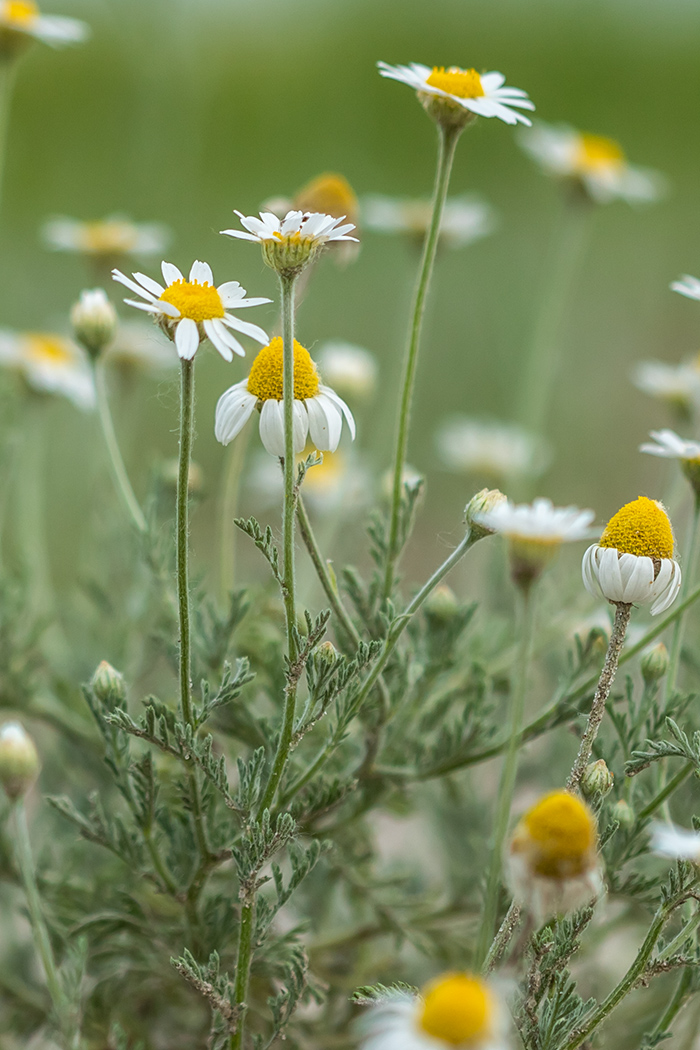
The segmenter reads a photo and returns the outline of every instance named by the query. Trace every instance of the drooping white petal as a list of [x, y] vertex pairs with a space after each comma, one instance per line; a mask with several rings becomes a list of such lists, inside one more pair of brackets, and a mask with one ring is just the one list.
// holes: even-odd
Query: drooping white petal
[[174, 342], [180, 359], [190, 360], [193, 358], [199, 345], [199, 336], [198, 327], [195, 321], [189, 318], [184, 318], [176, 325]]
[[282, 402], [278, 402], [274, 399], [268, 399], [263, 403], [260, 415], [259, 427], [261, 440], [265, 448], [272, 456], [284, 458], [284, 425], [282, 409]]
[[215, 437], [221, 443], [226, 445], [235, 438], [253, 413], [257, 401], [256, 397], [248, 392], [245, 381], [233, 386], [223, 393], [217, 403], [215, 414]]
[[352, 412], [343, 399], [338, 396], [333, 389], [320, 383], [319, 388], [320, 392], [328, 397], [340, 409], [344, 416], [353, 441], [356, 436], [356, 427], [354, 418]]
[[342, 428], [342, 415], [340, 410], [326, 395], [320, 394], [313, 398], [307, 399], [306, 404], [309, 420], [309, 431], [311, 439], [319, 451], [327, 451], [334, 452], [337, 448], [340, 439]]
[[268, 344], [270, 340], [268, 336], [263, 329], [258, 326], [248, 322], [243, 321], [233, 315], [226, 313], [220, 320], [229, 327], [234, 329], [256, 340], [262, 345]]
[[206, 334], [214, 346], [225, 360], [229, 363], [233, 358], [232, 348], [221, 338], [213, 320], [208, 319], [203, 322], [203, 327]]

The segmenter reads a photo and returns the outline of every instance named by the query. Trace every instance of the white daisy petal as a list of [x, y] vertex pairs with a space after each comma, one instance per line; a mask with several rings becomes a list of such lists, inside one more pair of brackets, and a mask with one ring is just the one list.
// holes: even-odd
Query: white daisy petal
[[179, 281], [184, 281], [184, 277], [180, 270], [173, 264], [168, 262], [163, 261], [161, 265], [162, 274], [167, 286], [168, 286]]
[[193, 358], [199, 345], [199, 333], [197, 324], [194, 320], [187, 318], [182, 318], [178, 323], [175, 329], [174, 341], [178, 354], [181, 359], [190, 360]]
[[225, 360], [229, 362], [233, 359], [233, 355], [232, 350], [229, 346], [220, 336], [214, 321], [210, 319], [203, 321], [203, 327], [206, 334], [214, 346]]
[[220, 443], [227, 445], [237, 436], [254, 411], [257, 401], [255, 397], [249, 393], [244, 381], [230, 388], [222, 394], [217, 403], [215, 414], [215, 436]]
[[248, 322], [243, 321], [236, 317], [227, 313], [221, 319], [222, 323], [258, 341], [262, 345], [269, 343], [269, 338], [263, 329], [258, 326]]
[[282, 403], [274, 399], [268, 399], [263, 403], [260, 415], [259, 429], [262, 442], [265, 448], [271, 455], [282, 458], [284, 457], [284, 422], [282, 410]]
[[189, 283], [196, 282], [201, 284], [206, 283], [213, 285], [213, 276], [211, 268], [206, 262], [196, 261], [192, 264], [189, 276]]
[[157, 282], [146, 275], [139, 272], [137, 272], [133, 275], [140, 284], [148, 291], [158, 298], [163, 294], [164, 288]]

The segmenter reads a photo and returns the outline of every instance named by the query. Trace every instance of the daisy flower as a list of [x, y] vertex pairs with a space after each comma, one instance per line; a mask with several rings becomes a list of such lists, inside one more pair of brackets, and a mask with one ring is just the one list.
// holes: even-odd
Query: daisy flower
[[160, 254], [171, 240], [171, 232], [161, 224], [138, 224], [121, 215], [116, 214], [97, 221], [83, 221], [61, 216], [50, 219], [42, 228], [42, 235], [47, 246], [53, 250], [80, 253], [94, 258], [111, 260], [123, 256], [135, 256]]
[[42, 15], [34, 0], [0, 0], [0, 52], [12, 54], [24, 43], [28, 43], [33, 38], [54, 47], [58, 47], [85, 41], [90, 33], [89, 27], [82, 21], [66, 17]]
[[437, 452], [447, 469], [464, 474], [482, 474], [499, 481], [525, 476], [534, 477], [542, 473], [548, 464], [550, 457], [542, 440], [513, 424], [504, 424], [494, 421], [473, 419], [465, 416], [455, 416], [444, 423], [438, 431], [436, 438]]
[[544, 796], [524, 814], [512, 834], [507, 856], [507, 875], [514, 897], [529, 910], [539, 925], [549, 918], [575, 910], [599, 897], [603, 887], [598, 855], [598, 838], [596, 820], [590, 809], [580, 798], [566, 791], [554, 791]]
[[158, 329], [147, 323], [136, 321], [120, 321], [115, 338], [105, 353], [105, 360], [108, 364], [125, 372], [145, 372], [156, 373], [176, 367], [179, 360], [171, 342], [165, 338]]
[[322, 372], [328, 383], [343, 394], [364, 398], [368, 397], [375, 389], [378, 369], [375, 357], [367, 350], [349, 343], [338, 341], [330, 341], [323, 344], [319, 351], [318, 362]]
[[676, 409], [682, 417], [687, 419], [700, 405], [700, 366], [696, 357], [674, 365], [656, 361], [642, 362], [635, 367], [632, 378], [636, 387], [650, 396], [666, 402]]
[[270, 212], [261, 212], [259, 217], [243, 215], [240, 211], [235, 211], [244, 230], [223, 230], [222, 234], [235, 238], [259, 243], [262, 247], [264, 262], [281, 274], [296, 275], [308, 264], [326, 244], [339, 242], [358, 241], [349, 233], [356, 228], [353, 223], [342, 224], [345, 216], [336, 217], [325, 213], [291, 210], [282, 219]]
[[678, 595], [681, 584], [681, 566], [673, 559], [674, 537], [670, 521], [661, 503], [643, 496], [622, 507], [609, 521], [598, 543], [594, 544], [585, 552], [582, 565], [583, 582], [587, 590], [596, 597], [602, 596], [612, 603], [637, 604], [651, 603], [651, 614], [656, 615], [668, 609]]
[[[224, 445], [229, 444], [241, 430], [256, 408], [260, 411], [259, 429], [263, 446], [273, 456], [284, 458], [283, 360], [283, 339], [276, 337], [260, 350], [252, 365], [248, 378], [234, 385], [222, 394], [216, 406], [215, 421], [215, 437]], [[355, 436], [355, 423], [349, 408], [333, 389], [321, 384], [318, 371], [307, 350], [295, 340], [293, 353], [294, 358], [293, 440], [295, 453], [300, 453], [305, 447], [308, 434], [318, 450], [334, 452], [339, 443], [344, 415], [353, 440]]]
[[[417, 63], [395, 66], [382, 62], [377, 62], [380, 75], [406, 84], [416, 91], [419, 99], [431, 116], [439, 122], [464, 123], [474, 120], [477, 116], [496, 117], [509, 124], [523, 123], [530, 126], [531, 121], [517, 109], [534, 110], [534, 105], [523, 90], [505, 86], [505, 76], [495, 71], [480, 74], [474, 69], [463, 69], [459, 67], [430, 67]], [[438, 108], [430, 104], [437, 102]]]
[[620, 145], [612, 139], [579, 131], [567, 125], [551, 125], [538, 121], [532, 129], [521, 131], [519, 138], [521, 146], [547, 173], [556, 177], [577, 180], [590, 198], [597, 203], [607, 203], [616, 199], [623, 199], [631, 203], [656, 200], [663, 195], [665, 180], [659, 173], [630, 165]]
[[684, 440], [673, 431], [669, 429], [663, 429], [659, 431], [651, 431], [650, 435], [656, 443], [645, 443], [640, 446], [640, 451], [664, 458], [678, 459], [682, 469], [697, 494], [700, 489], [700, 442]]
[[[393, 198], [388, 196], [374, 195], [365, 198], [362, 203], [363, 225], [376, 232], [406, 234], [422, 243], [432, 215], [432, 203], [426, 200]], [[450, 248], [458, 249], [473, 243], [491, 233], [495, 227], [494, 212], [490, 205], [474, 195], [465, 195], [445, 200], [440, 229], [440, 243]]]
[[670, 288], [686, 297], [691, 298], [696, 300], [700, 300], [700, 280], [692, 275], [685, 274], [678, 280], [671, 283]]
[[424, 987], [419, 994], [401, 990], [391, 990], [381, 999], [372, 1003], [361, 1022], [362, 1050], [498, 1050], [504, 1050], [508, 1045], [506, 1012], [491, 985], [473, 974], [454, 972], [444, 974]]
[[[364, 509], [371, 492], [370, 478], [364, 468], [341, 450], [334, 452], [325, 451], [321, 462], [308, 469], [304, 477], [303, 490], [304, 500], [308, 507], [321, 516], [332, 513], [343, 507], [345, 517], [359, 513]], [[278, 505], [283, 492], [283, 477], [278, 464], [260, 448], [259, 455], [253, 457], [248, 478], [248, 486], [260, 504], [267, 506]], [[299, 462], [303, 461], [312, 450], [307, 446], [299, 456]]]
[[144, 274], [134, 272], [132, 280], [116, 269], [112, 271], [113, 278], [142, 297], [146, 302], [124, 300], [128, 304], [153, 315], [174, 342], [180, 359], [193, 359], [202, 339], [207, 336], [226, 362], [232, 360], [234, 352], [244, 357], [245, 351], [230, 329], [248, 336], [263, 344], [268, 342], [268, 336], [260, 327], [240, 320], [227, 310], [255, 306], [271, 302], [266, 298], [246, 298], [246, 292], [236, 280], [214, 287], [211, 267], [206, 262], [194, 261], [187, 281], [178, 268], [171, 263], [163, 262], [161, 266], [165, 287]]
[[0, 330], [0, 363], [19, 374], [31, 389], [39, 393], [59, 394], [67, 398], [80, 409], [88, 411], [95, 407], [95, 391], [92, 371], [86, 352], [73, 341], [60, 335], [49, 333], [18, 333], [7, 330]]
[[651, 840], [650, 844], [652, 851], [661, 855], [691, 861], [696, 864], [700, 864], [700, 833], [696, 831], [691, 831], [672, 825], [654, 822], [651, 827]]

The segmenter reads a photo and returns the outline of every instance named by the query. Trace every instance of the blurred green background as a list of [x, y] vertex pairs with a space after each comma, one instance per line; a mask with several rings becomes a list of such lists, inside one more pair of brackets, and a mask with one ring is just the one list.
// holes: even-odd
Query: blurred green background
[[[557, 502], [593, 506], [601, 520], [637, 494], [663, 495], [671, 467], [635, 451], [651, 427], [668, 422], [664, 409], [631, 387], [632, 363], [649, 357], [676, 361], [699, 350], [700, 307], [668, 291], [669, 282], [682, 272], [700, 273], [698, 101], [700, 97], [700, 8], [689, 0], [430, 0], [292, 0], [113, 0], [73, 2], [49, 10], [86, 19], [94, 33], [87, 45], [59, 52], [37, 45], [22, 62], [12, 111], [0, 251], [2, 325], [20, 328], [65, 327], [67, 310], [89, 278], [79, 258], [45, 251], [37, 231], [45, 218], [56, 213], [91, 219], [122, 210], [138, 221], [165, 221], [176, 233], [168, 257], [185, 269], [195, 257], [211, 261], [217, 282], [237, 278], [254, 295], [277, 297], [274, 278], [255, 248], [217, 235], [233, 223], [232, 208], [251, 213], [269, 196], [290, 193], [324, 169], [344, 172], [360, 196], [369, 192], [421, 196], [430, 193], [434, 167], [434, 130], [409, 89], [377, 76], [375, 61], [453, 64], [504, 71], [508, 83], [528, 90], [540, 116], [620, 139], [631, 161], [666, 172], [673, 190], [660, 205], [635, 210], [620, 202], [599, 208], [564, 332], [565, 356], [549, 429], [557, 458], [538, 488]], [[430, 497], [422, 511], [413, 573], [437, 562], [456, 536], [470, 485], [438, 469], [432, 436], [443, 414], [456, 411], [510, 419], [561, 205], [558, 188], [541, 174], [515, 143], [512, 127], [484, 119], [464, 135], [458, 149], [451, 192], [478, 191], [497, 209], [501, 221], [496, 234], [466, 250], [446, 253], [438, 260], [421, 355], [409, 460], [427, 474]], [[326, 262], [319, 270], [299, 317], [298, 337], [309, 347], [333, 337], [372, 349], [381, 361], [380, 389], [359, 440], [383, 466], [390, 462], [398, 384], [416, 257], [399, 239], [367, 233], [359, 261], [343, 271]], [[47, 407], [49, 528], [59, 587], [71, 587], [95, 512], [121, 514], [97, 437], [97, 422], [57, 400]], [[137, 491], [142, 496], [155, 458], [176, 455], [177, 388], [174, 380], [145, 381], [114, 409]], [[254, 348], [247, 361], [227, 365], [208, 348], [198, 363], [198, 436], [194, 456], [204, 469], [207, 495], [195, 521], [195, 554], [206, 568], [224, 453], [213, 437], [213, 408], [221, 390], [244, 376]], [[256, 311], [256, 322], [273, 329], [275, 306]], [[156, 262], [134, 266], [155, 273]]]

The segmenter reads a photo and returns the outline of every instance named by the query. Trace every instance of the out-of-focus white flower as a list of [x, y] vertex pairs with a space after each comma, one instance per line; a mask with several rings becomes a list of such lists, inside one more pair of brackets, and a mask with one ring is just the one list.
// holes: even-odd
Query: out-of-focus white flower
[[438, 430], [436, 440], [438, 454], [445, 466], [452, 471], [468, 474], [481, 474], [498, 481], [505, 481], [525, 476], [533, 478], [541, 474], [548, 464], [550, 455], [543, 440], [513, 424], [505, 424], [494, 421], [473, 419], [465, 416], [455, 416], [445, 421]]
[[635, 386], [650, 396], [666, 402], [680, 411], [683, 416], [687, 416], [700, 407], [700, 364], [696, 357], [675, 365], [655, 361], [641, 362], [635, 366], [632, 377]]
[[95, 405], [95, 391], [92, 370], [86, 352], [73, 341], [63, 336], [50, 333], [19, 333], [8, 330], [0, 330], [0, 364], [17, 372], [32, 390], [42, 393], [59, 394], [66, 397], [82, 410], [92, 410]]
[[692, 861], [692, 863], [700, 864], [700, 832], [691, 831], [672, 825], [656, 822], [651, 825], [651, 840], [650, 844], [652, 851], [665, 856]]
[[90, 36], [90, 29], [84, 22], [71, 18], [59, 16], [43, 15], [34, 0], [0, 0], [0, 53], [11, 55], [33, 38], [54, 47], [59, 47], [85, 41]]
[[696, 300], [700, 300], [700, 280], [692, 275], [685, 274], [678, 280], [671, 283], [670, 288], [686, 297], [691, 298]]
[[[480, 74], [474, 69], [463, 69], [459, 67], [430, 67], [416, 63], [394, 66], [378, 61], [379, 75], [404, 83], [413, 88], [424, 105], [432, 98], [448, 104], [452, 108], [461, 110], [464, 118], [473, 120], [475, 116], [496, 117], [509, 124], [522, 123], [528, 125], [532, 122], [517, 109], [534, 110], [534, 105], [523, 90], [505, 86], [505, 75], [495, 71]], [[433, 117], [441, 123], [440, 116], [426, 107]]]
[[308, 214], [319, 213], [334, 217], [338, 219], [343, 218], [356, 225], [358, 216], [358, 202], [356, 194], [348, 181], [342, 174], [331, 172], [324, 172], [307, 183], [291, 197], [273, 197], [265, 203], [264, 210], [282, 217], [293, 210]]
[[[428, 227], [432, 213], [432, 204], [429, 200], [395, 198], [379, 195], [371, 195], [362, 200], [362, 218], [364, 227], [381, 232], [406, 234], [421, 240]], [[494, 209], [476, 195], [465, 195], [449, 198], [445, 203], [440, 226], [440, 242], [446, 246], [455, 249], [464, 247], [490, 234], [496, 228]]]
[[455, 972], [444, 974], [430, 983], [418, 995], [402, 991], [390, 991], [383, 999], [373, 1002], [361, 1020], [362, 1050], [506, 1050], [508, 1043], [507, 1013], [491, 985], [476, 975]]
[[[358, 461], [341, 450], [332, 453], [325, 450], [322, 462], [307, 469], [302, 488], [302, 495], [307, 505], [320, 515], [330, 514], [342, 507], [345, 515], [361, 513], [371, 497], [370, 479], [366, 471]], [[260, 455], [253, 457], [248, 477], [248, 485], [260, 502], [268, 505], [277, 504], [283, 491], [283, 476], [278, 464], [260, 449]], [[298, 459], [303, 460], [310, 449], [306, 448]]]
[[101, 258], [111, 261], [123, 256], [143, 256], [160, 254], [167, 246], [172, 238], [171, 232], [163, 225], [154, 223], [138, 224], [121, 215], [116, 214], [97, 221], [84, 221], [62, 216], [49, 219], [42, 229], [42, 235], [47, 246], [54, 250], [80, 253], [93, 257]]
[[157, 373], [177, 367], [179, 359], [172, 343], [155, 327], [145, 322], [135, 321], [120, 321], [113, 343], [106, 350], [105, 360], [109, 365], [128, 371], [141, 371]]
[[187, 360], [193, 359], [201, 340], [208, 337], [224, 359], [231, 362], [234, 352], [244, 357], [245, 351], [230, 329], [246, 335], [263, 344], [268, 342], [268, 336], [259, 326], [242, 321], [227, 311], [269, 303], [268, 298], [246, 298], [246, 292], [236, 280], [214, 287], [211, 267], [206, 262], [194, 261], [186, 281], [178, 268], [171, 263], [162, 262], [162, 271], [165, 287], [144, 274], [134, 272], [132, 281], [117, 269], [113, 270], [113, 278], [142, 297], [146, 302], [124, 300], [127, 304], [152, 314], [174, 342], [179, 358]]
[[[246, 379], [234, 385], [222, 394], [216, 406], [215, 433], [217, 440], [226, 445], [236, 437], [257, 407], [260, 411], [259, 431], [264, 447], [274, 457], [284, 457], [283, 359], [283, 339], [276, 337], [260, 350]], [[331, 387], [322, 385], [316, 366], [306, 349], [294, 340], [294, 372], [293, 433], [295, 453], [300, 453], [306, 445], [307, 435], [319, 451], [335, 451], [340, 439], [344, 417], [353, 440], [355, 436], [355, 422], [349, 408]]]
[[640, 451], [664, 458], [677, 459], [685, 463], [691, 463], [695, 465], [700, 465], [700, 442], [683, 439], [672, 430], [665, 428], [658, 431], [651, 431], [650, 435], [656, 443], [645, 443], [640, 446]]
[[547, 173], [557, 177], [578, 180], [592, 200], [605, 204], [615, 199], [623, 199], [631, 203], [654, 201], [663, 195], [666, 183], [661, 173], [629, 165], [621, 146], [612, 139], [579, 131], [567, 125], [550, 125], [538, 121], [532, 128], [520, 133], [519, 140], [524, 150], [534, 158]]
[[368, 397], [375, 389], [378, 369], [375, 357], [367, 350], [349, 343], [338, 341], [328, 341], [319, 348], [318, 360], [319, 366], [328, 384], [345, 396]]
[[621, 508], [609, 521], [598, 543], [588, 548], [583, 557], [582, 572], [585, 588], [595, 596], [602, 596], [612, 603], [651, 604], [651, 614], [656, 615], [668, 609], [678, 595], [681, 584], [681, 569], [674, 559], [674, 537], [670, 521], [662, 505], [657, 501], [644, 497], [640, 497]]

